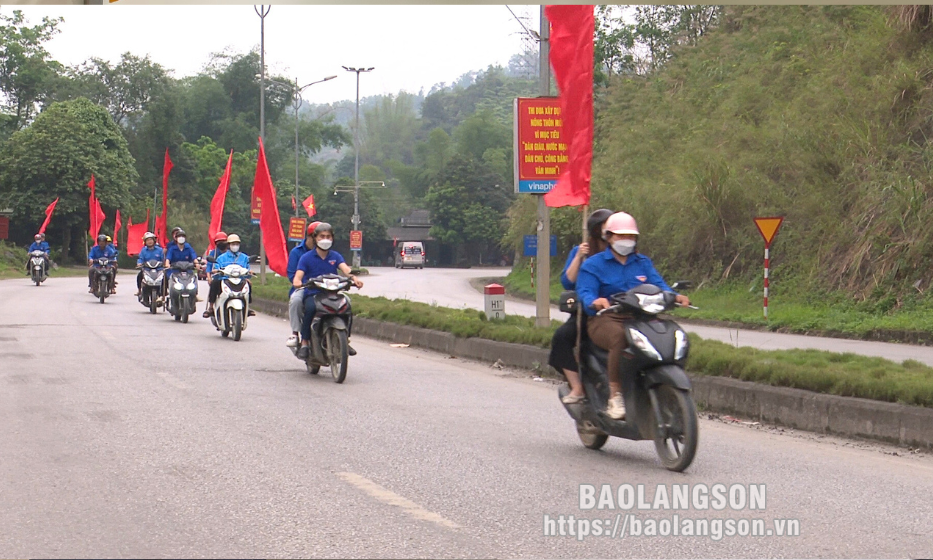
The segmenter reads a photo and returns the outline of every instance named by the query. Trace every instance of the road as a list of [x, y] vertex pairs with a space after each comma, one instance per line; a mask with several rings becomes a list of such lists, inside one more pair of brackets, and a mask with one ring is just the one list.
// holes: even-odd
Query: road
[[[362, 294], [392, 298], [401, 298], [455, 308], [485, 309], [483, 295], [470, 285], [470, 278], [490, 278], [506, 276], [508, 268], [495, 268], [399, 270], [387, 267], [369, 268], [371, 274], [364, 279], [365, 285]], [[933, 347], [891, 343], [777, 333], [743, 329], [713, 327], [681, 323], [684, 329], [706, 339], [716, 340], [734, 345], [770, 350], [791, 349], [812, 349], [879, 357], [899, 362], [909, 359], [916, 360], [933, 367]], [[531, 317], [536, 315], [535, 305], [527, 301], [507, 297], [505, 313]], [[568, 317], [555, 306], [551, 306], [551, 318], [563, 321]]]
[[[551, 385], [479, 364], [357, 337], [347, 382], [337, 386], [327, 375], [309, 376], [283, 345], [288, 328], [283, 320], [261, 315], [252, 319], [240, 343], [223, 338], [202, 318], [180, 325], [165, 315], [150, 316], [125, 288], [102, 305], [85, 292], [83, 279], [60, 279], [35, 287], [20, 279], [0, 283], [0, 557], [492, 557], [515, 558], [544, 557], [929, 557], [933, 552], [933, 457], [890, 448], [703, 420], [698, 456], [685, 475], [661, 469], [650, 443], [613, 440], [599, 453], [583, 448]], [[643, 518], [692, 517], [799, 521], [799, 537], [678, 537], [576, 538], [544, 535], [544, 515], [611, 520], [619, 511], [580, 511], [579, 484], [644, 484], [649, 502], [659, 488], [675, 484], [767, 484], [765, 511], [637, 511]]]

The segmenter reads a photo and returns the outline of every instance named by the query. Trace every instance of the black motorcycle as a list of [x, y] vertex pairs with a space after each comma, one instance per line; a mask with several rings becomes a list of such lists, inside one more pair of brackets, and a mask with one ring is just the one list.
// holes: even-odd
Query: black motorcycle
[[105, 299], [111, 295], [114, 279], [114, 272], [116, 261], [108, 258], [99, 258], [94, 261], [93, 269], [94, 269], [93, 285], [95, 290], [94, 295], [99, 298], [101, 304], [105, 303]]
[[198, 289], [198, 280], [195, 268], [195, 263], [184, 261], [179, 261], [172, 264], [173, 273], [168, 277], [168, 284], [167, 311], [174, 317], [175, 321], [188, 322], [189, 316], [195, 313]]
[[[349, 290], [352, 285], [349, 278], [333, 274], [328, 274], [313, 278], [304, 284], [304, 288], [316, 288], [320, 291], [313, 296], [313, 302], [316, 307], [316, 313], [311, 325], [311, 336], [309, 357], [305, 360], [308, 372], [316, 376], [322, 366], [329, 366], [335, 383], [342, 383], [347, 376], [349, 347], [348, 340], [352, 327], [352, 313], [350, 299], [344, 292]], [[293, 353], [297, 354], [298, 348], [292, 348]]]
[[[698, 441], [698, 419], [691, 393], [691, 383], [684, 369], [689, 349], [688, 335], [674, 321], [657, 318], [658, 314], [676, 307], [675, 294], [649, 284], [643, 284], [626, 292], [613, 295], [610, 299], [612, 305], [598, 313], [621, 313], [629, 317], [624, 321], [627, 344], [620, 363], [623, 397], [625, 401], [626, 417], [622, 420], [615, 420], [606, 414], [609, 395], [607, 371], [608, 352], [592, 343], [583, 332], [580, 356], [581, 377], [587, 399], [579, 403], [564, 405], [569, 415], [576, 421], [578, 434], [585, 447], [599, 450], [611, 436], [632, 440], [653, 440], [663, 467], [680, 473], [690, 465], [696, 453]], [[577, 298], [571, 298], [562, 310], [579, 312]], [[569, 387], [563, 384], [558, 392], [561, 399], [569, 393]], [[674, 285], [672, 289], [689, 288], [689, 283], [682, 282]]]
[[140, 293], [138, 298], [140, 303], [145, 307], [149, 308], [151, 314], [156, 314], [159, 307], [163, 305], [164, 269], [163, 263], [158, 260], [149, 260], [141, 265], [143, 277], [142, 277]]

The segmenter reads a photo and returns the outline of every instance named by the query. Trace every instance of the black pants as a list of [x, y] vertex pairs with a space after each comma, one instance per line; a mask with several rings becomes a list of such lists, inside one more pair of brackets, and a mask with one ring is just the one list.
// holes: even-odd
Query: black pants
[[579, 368], [576, 360], [574, 356], [574, 350], [577, 340], [577, 319], [575, 315], [569, 318], [567, 322], [559, 327], [554, 334], [552, 340], [548, 363], [556, 370], [561, 373], [563, 369], [577, 372]]
[[[88, 276], [89, 282], [88, 287], [93, 289], [95, 279], [97, 275], [97, 270], [92, 267], [89, 269]], [[110, 289], [113, 289], [115, 284], [116, 269], [114, 268], [112, 271], [110, 278]]]

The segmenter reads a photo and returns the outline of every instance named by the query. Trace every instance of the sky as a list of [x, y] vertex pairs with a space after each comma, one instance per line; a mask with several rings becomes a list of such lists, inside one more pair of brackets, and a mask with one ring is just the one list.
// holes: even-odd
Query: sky
[[[336, 74], [338, 78], [309, 87], [302, 96], [309, 103], [325, 103], [356, 98], [356, 76], [340, 67], [375, 67], [373, 71], [360, 76], [360, 97], [404, 91], [414, 93], [440, 82], [451, 83], [468, 71], [485, 69], [489, 64], [507, 65], [509, 58], [523, 49], [522, 28], [505, 5], [493, 6], [344, 6], [274, 5], [265, 20], [265, 44], [267, 72], [299, 80], [302, 85]], [[174, 71], [175, 78], [198, 73], [209, 60], [211, 53], [227, 50], [241, 54], [260, 46], [260, 19], [252, 5], [197, 6], [185, 5], [131, 5], [135, 0], [122, 0], [110, 5], [47, 6], [43, 5], [0, 5], [0, 13], [11, 16], [13, 9], [21, 9], [32, 25], [40, 22], [43, 16], [62, 16], [65, 21], [60, 25], [61, 33], [46, 44], [53, 58], [68, 66], [79, 63], [93, 56], [116, 62], [127, 50], [137, 56], [150, 55], [152, 60]], [[538, 29], [538, 6], [510, 6], [519, 17], [529, 16], [526, 25]]]

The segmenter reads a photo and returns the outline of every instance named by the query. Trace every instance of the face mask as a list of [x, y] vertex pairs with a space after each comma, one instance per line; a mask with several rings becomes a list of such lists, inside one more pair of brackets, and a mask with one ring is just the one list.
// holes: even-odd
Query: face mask
[[240, 245], [238, 244], [230, 244], [229, 247], [230, 251], [234, 253], [238, 253], [240, 248]]
[[333, 241], [329, 239], [324, 239], [317, 241], [317, 246], [323, 250], [328, 250], [331, 248]]
[[227, 245], [224, 243], [218, 243], [216, 246], [218, 251], [221, 252], [225, 252], [227, 248]]
[[177, 243], [181, 245], [182, 245], [186, 242], [186, 238], [184, 237], [178, 237], [177, 239]]
[[632, 253], [636, 245], [636, 241], [632, 240], [617, 240], [612, 243], [613, 250], [622, 256], [626, 256]]

